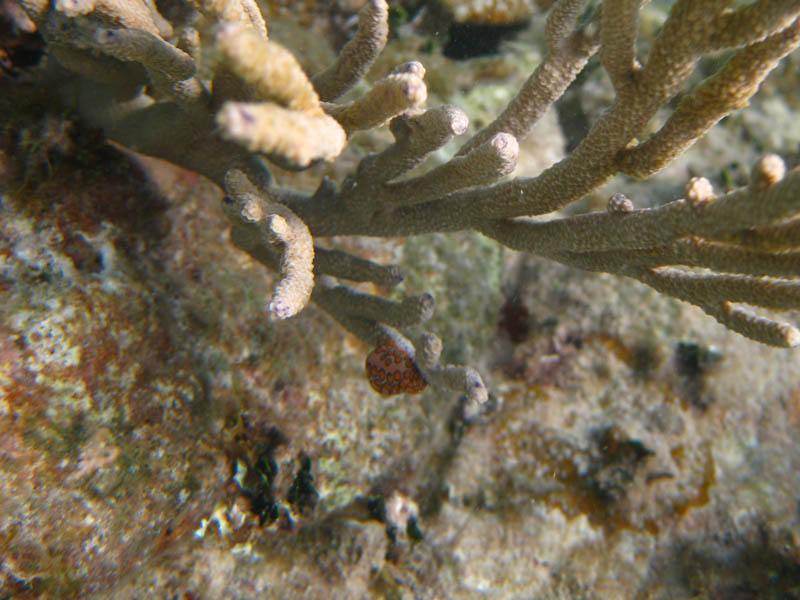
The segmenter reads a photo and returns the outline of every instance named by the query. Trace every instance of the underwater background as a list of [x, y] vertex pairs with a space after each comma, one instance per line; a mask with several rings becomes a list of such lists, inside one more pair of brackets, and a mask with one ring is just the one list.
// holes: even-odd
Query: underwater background
[[[504, 248], [475, 232], [392, 238], [340, 238], [331, 245], [383, 264], [398, 263], [405, 268], [404, 294], [433, 293], [438, 307], [427, 327], [445, 340], [445, 359], [478, 367], [491, 391], [491, 410], [470, 421], [463, 419], [458, 394], [429, 388], [419, 396], [378, 397], [363, 374], [368, 348], [313, 305], [287, 321], [271, 321], [265, 311], [275, 277], [230, 243], [219, 188], [196, 174], [108, 143], [24, 75], [41, 61], [42, 43], [21, 21], [13, 0], [2, 0], [0, 43], [6, 58], [0, 85], [0, 598], [342, 598], [743, 599], [800, 598], [800, 352], [766, 347], [727, 330], [701, 311], [629, 279], [585, 272]], [[542, 58], [544, 20], [537, 2], [392, 2], [392, 39], [355, 96], [401, 61], [418, 60], [425, 65], [429, 106], [451, 102], [467, 111], [473, 132], [494, 118]], [[680, 197], [690, 176], [704, 175], [721, 191], [744, 185], [751, 164], [766, 151], [781, 155], [792, 169], [800, 160], [800, 57], [795, 51], [770, 75], [748, 107], [732, 114], [665, 170], [645, 181], [617, 177], [565, 211], [570, 214], [599, 209], [618, 191], [643, 208]], [[595, 60], [522, 144], [516, 174], [533, 175], [565, 156], [614, 97], [610, 82]], [[260, 2], [272, 38], [289, 47], [309, 73], [325, 67], [352, 33], [359, 0], [284, 2]], [[386, 127], [355, 136], [340, 159], [297, 173], [273, 169], [279, 185], [311, 192], [324, 174], [339, 183], [365, 155], [392, 143]], [[650, 2], [639, 23], [644, 49], [673, 3]], [[435, 157], [441, 163], [458, 148], [455, 144]]]

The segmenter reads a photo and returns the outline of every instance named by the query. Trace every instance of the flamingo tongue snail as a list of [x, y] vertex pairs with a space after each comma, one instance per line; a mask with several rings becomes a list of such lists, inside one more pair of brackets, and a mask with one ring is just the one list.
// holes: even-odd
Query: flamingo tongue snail
[[428, 384], [415, 364], [409, 352], [401, 348], [392, 338], [387, 336], [378, 340], [376, 347], [370, 352], [365, 361], [365, 367], [368, 380], [372, 388], [381, 395], [412, 394], [420, 393]]

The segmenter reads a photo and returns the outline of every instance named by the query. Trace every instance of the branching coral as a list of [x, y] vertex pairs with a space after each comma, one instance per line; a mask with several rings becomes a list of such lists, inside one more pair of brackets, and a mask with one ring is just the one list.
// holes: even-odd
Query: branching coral
[[[289, 51], [271, 40], [256, 4], [248, 0], [193, 0], [196, 28], [174, 29], [147, 0], [63, 1], [22, 0], [22, 5], [50, 44], [51, 73], [68, 72], [60, 81], [87, 119], [103, 128], [110, 139], [145, 154], [161, 157], [207, 176], [226, 190], [225, 211], [232, 223], [231, 241], [282, 276], [268, 307], [274, 318], [290, 318], [311, 299], [361, 339], [403, 352], [428, 383], [466, 392], [477, 405], [486, 400], [486, 388], [474, 369], [440, 365], [441, 340], [424, 333], [414, 347], [399, 331], [423, 323], [433, 311], [430, 295], [396, 302], [352, 290], [332, 278], [396, 285], [403, 278], [398, 266], [386, 267], [340, 252], [314, 246], [314, 239], [337, 235], [391, 236], [474, 229], [510, 247], [581, 268], [625, 275], [702, 308], [725, 326], [758, 341], [779, 346], [799, 345], [800, 330], [744, 310], [739, 303], [779, 310], [800, 309], [797, 256], [800, 245], [800, 171], [787, 173], [779, 157], [767, 156], [753, 168], [750, 186], [717, 196], [706, 179], [692, 179], [683, 198], [653, 209], [638, 209], [620, 193], [611, 198], [607, 211], [550, 220], [532, 219], [574, 203], [618, 173], [646, 178], [674, 160], [722, 118], [746, 104], [769, 72], [800, 44], [800, 4], [795, 0], [757, 0], [745, 5], [727, 0], [677, 0], [646, 56], [638, 56], [637, 35], [641, 0], [561, 0], [552, 4], [545, 24], [547, 55], [498, 119], [467, 141], [450, 161], [420, 176], [405, 175], [467, 127], [467, 116], [455, 106], [421, 108], [427, 97], [422, 64], [401, 64], [363, 96], [343, 105], [332, 103], [365, 75], [387, 41], [388, 6], [384, 0], [369, 0], [359, 15], [359, 31], [330, 68], [309, 78]], [[518, 142], [565, 91], [595, 53], [611, 81], [616, 98], [570, 155], [534, 177], [501, 181], [516, 165]], [[388, 122], [396, 141], [384, 151], [367, 156], [339, 187], [325, 179], [311, 196], [275, 186], [262, 158], [295, 170], [338, 156], [352, 133]], [[702, 57], [724, 50], [730, 56], [716, 72], [692, 86], [688, 81]], [[680, 97], [660, 130], [639, 141], [654, 115]]]

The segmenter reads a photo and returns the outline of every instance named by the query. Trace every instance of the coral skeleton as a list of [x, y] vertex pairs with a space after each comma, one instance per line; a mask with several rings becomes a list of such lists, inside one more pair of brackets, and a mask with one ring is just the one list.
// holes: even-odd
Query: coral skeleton
[[[767, 155], [752, 168], [749, 186], [718, 194], [704, 178], [690, 180], [683, 197], [654, 208], [639, 208], [623, 194], [612, 195], [606, 211], [547, 219], [536, 218], [575, 203], [619, 173], [646, 178], [667, 166], [728, 114], [746, 105], [768, 73], [800, 44], [800, 3], [795, 0], [755, 0], [746, 4], [723, 0], [677, 0], [645, 56], [637, 44], [641, 0], [561, 0], [551, 3], [545, 29], [547, 52], [539, 65], [499, 117], [466, 141], [452, 159], [422, 175], [406, 175], [468, 126], [466, 113], [453, 106], [423, 107], [427, 97], [424, 66], [415, 61], [398, 66], [363, 95], [345, 103], [334, 103], [366, 74], [388, 40], [388, 6], [385, 0], [369, 0], [360, 12], [358, 31], [330, 68], [309, 77], [289, 50], [268, 38], [267, 24], [252, 0], [193, 0], [194, 26], [175, 28], [145, 0], [20, 0], [49, 45], [49, 66], [79, 112], [116, 143], [203, 174], [225, 189], [224, 211], [232, 223], [231, 242], [281, 276], [267, 308], [274, 319], [289, 318], [312, 300], [346, 328], [371, 345], [403, 351], [427, 383], [465, 393], [478, 406], [487, 400], [487, 390], [476, 370], [440, 363], [443, 342], [430, 333], [412, 334], [433, 313], [433, 297], [424, 294], [398, 302], [352, 289], [338, 279], [391, 287], [402, 281], [402, 270], [316, 246], [314, 240], [334, 236], [402, 236], [473, 229], [511, 248], [584, 269], [632, 277], [660, 292], [694, 304], [728, 328], [762, 343], [785, 347], [800, 345], [800, 330], [757, 314], [739, 304], [781, 311], [800, 309], [800, 170], [787, 171], [779, 156]], [[595, 55], [612, 83], [615, 98], [570, 155], [533, 177], [506, 178], [516, 164], [519, 142], [562, 95]], [[263, 159], [294, 170], [337, 158], [354, 132], [388, 124], [395, 143], [365, 158], [339, 187], [325, 178], [311, 195], [276, 186]], [[728, 57], [716, 71], [696, 82], [696, 67], [703, 57], [723, 51]], [[659, 130], [641, 139], [657, 112], [673, 107]], [[386, 384], [392, 394], [405, 387]]]

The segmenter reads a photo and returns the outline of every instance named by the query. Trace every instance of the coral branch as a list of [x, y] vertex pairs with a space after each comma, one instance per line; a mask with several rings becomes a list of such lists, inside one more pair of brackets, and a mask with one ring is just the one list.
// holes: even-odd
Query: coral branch
[[722, 13], [711, 22], [713, 30], [702, 42], [704, 51], [718, 50], [754, 44], [774, 35], [788, 27], [800, 16], [800, 6], [793, 0], [759, 0]]
[[94, 40], [97, 48], [109, 56], [124, 61], [137, 62], [144, 66], [150, 79], [161, 93], [178, 102], [189, 105], [205, 99], [205, 90], [199, 81], [193, 77], [196, 69], [194, 60], [186, 53], [156, 36], [145, 31], [129, 29], [97, 29], [94, 34]]
[[468, 367], [449, 365], [441, 365], [440, 360], [442, 349], [442, 342], [438, 337], [432, 334], [423, 334], [418, 342], [417, 347], [417, 364], [427, 380], [434, 386], [460, 391], [465, 394], [474, 407], [480, 407], [488, 401], [488, 392], [484, 383], [477, 371]]
[[711, 269], [718, 272], [722, 272], [756, 276], [769, 276], [783, 278], [800, 277], [800, 252], [777, 253], [751, 250], [733, 245], [707, 241], [697, 238], [679, 240], [669, 245], [640, 249], [611, 250], [581, 253], [565, 253], [553, 256], [559, 261], [592, 271], [623, 272], [625, 268], [632, 266], [652, 267], [676, 265]]
[[603, 3], [602, 12], [600, 58], [612, 81], [615, 91], [619, 95], [630, 94], [634, 86], [634, 76], [640, 66], [636, 58], [636, 41], [638, 30], [638, 15], [641, 4], [641, 0], [611, 0]]
[[586, 0], [570, 0], [559, 2], [552, 10], [547, 22], [548, 30], [548, 54], [522, 87], [520, 91], [495, 121], [475, 135], [459, 150], [459, 154], [466, 154], [501, 132], [510, 134], [519, 140], [523, 139], [540, 118], [565, 91], [598, 48], [598, 44], [591, 32], [580, 30], [572, 32], [576, 19]]
[[245, 26], [251, 28], [264, 40], [267, 36], [267, 27], [255, 0], [189, 0], [192, 4], [212, 22]]
[[516, 139], [509, 134], [499, 133], [486, 142], [465, 155], [456, 157], [423, 175], [403, 181], [389, 184], [377, 193], [375, 200], [398, 206], [426, 202], [458, 190], [495, 181], [509, 174], [515, 167], [519, 149]]
[[403, 64], [386, 77], [378, 81], [365, 96], [344, 105], [324, 104], [325, 111], [339, 122], [349, 136], [356, 131], [369, 129], [379, 126], [396, 116], [421, 106], [427, 98], [427, 89], [423, 81], [424, 69], [419, 62]]
[[791, 310], [800, 305], [800, 282], [778, 280], [745, 276], [695, 273], [666, 267], [658, 269], [635, 271], [632, 276], [649, 285], [660, 292], [689, 301], [700, 306], [706, 306], [725, 301], [740, 302], [776, 310]]
[[[370, 294], [362, 293], [345, 286], [328, 286], [318, 293], [324, 297], [325, 308], [337, 314], [343, 314], [383, 323], [398, 328], [404, 328], [419, 324], [429, 319], [432, 315], [434, 306], [433, 297], [428, 294], [407, 297], [402, 302], [398, 302]], [[316, 302], [320, 296], [315, 296]]]
[[315, 247], [315, 262], [314, 269], [316, 275], [328, 275], [357, 282], [371, 282], [389, 288], [396, 286], [404, 279], [404, 274], [399, 265], [390, 265], [386, 266], [353, 256], [341, 251]]
[[355, 178], [356, 186], [369, 186], [391, 180], [421, 164], [432, 152], [442, 147], [454, 137], [465, 132], [468, 125], [467, 115], [457, 107], [443, 105], [415, 115], [408, 114], [399, 116], [391, 121], [390, 127], [396, 141], [384, 151], [367, 157], [359, 163]]
[[305, 167], [317, 160], [331, 160], [340, 154], [346, 142], [344, 133], [335, 121], [324, 115], [315, 115], [294, 111], [269, 103], [256, 103], [226, 102], [217, 115], [217, 122], [225, 138], [240, 144], [251, 151], [275, 156], [299, 167]]
[[233, 224], [237, 234], [231, 237], [241, 249], [249, 252], [253, 249], [277, 244], [282, 247], [280, 262], [281, 280], [274, 290], [269, 306], [270, 313], [277, 319], [284, 319], [295, 315], [307, 304], [314, 286], [313, 264], [314, 256], [313, 240], [305, 224], [285, 206], [263, 200], [251, 192], [252, 188], [243, 173], [233, 171], [226, 178], [227, 195], [223, 204], [225, 212]]
[[762, 343], [778, 347], [791, 348], [800, 345], [800, 330], [788, 324], [776, 322], [766, 318], [758, 316], [740, 307], [734, 306], [727, 302], [716, 305], [700, 307], [707, 313], [712, 316], [724, 326], [746, 337]]
[[763, 80], [784, 56], [800, 45], [800, 19], [784, 30], [758, 43], [738, 51], [717, 74], [705, 81], [692, 92], [683, 98], [673, 114], [662, 128], [641, 144], [622, 152], [619, 159], [619, 169], [626, 174], [637, 177], [648, 177], [670, 163], [687, 149], [721, 119], [732, 111], [745, 106], [750, 97], [755, 93]]
[[369, 0], [359, 13], [359, 26], [355, 37], [347, 43], [340, 53], [336, 62], [324, 71], [314, 76], [311, 80], [321, 99], [326, 102], [332, 102], [351, 89], [368, 71], [386, 44], [389, 32], [388, 21], [389, 7], [385, 0]]
[[[292, 53], [279, 44], [264, 39], [250, 29], [235, 25], [224, 25], [219, 28], [215, 39], [225, 67], [240, 80], [250, 95], [238, 98], [243, 99], [275, 102], [288, 109], [304, 112], [315, 113], [320, 111], [319, 99], [309, 80]], [[215, 96], [220, 99], [219, 90], [214, 90]]]

